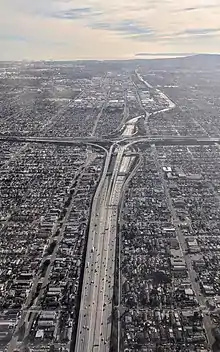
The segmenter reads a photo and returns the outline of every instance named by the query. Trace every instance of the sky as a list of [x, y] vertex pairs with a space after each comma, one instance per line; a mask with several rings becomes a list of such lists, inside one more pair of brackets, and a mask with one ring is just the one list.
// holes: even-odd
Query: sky
[[125, 59], [140, 58], [139, 54], [145, 54], [149, 57], [173, 56], [186, 53], [220, 53], [220, 0], [0, 0], [0, 60], [65, 60], [88, 59]]

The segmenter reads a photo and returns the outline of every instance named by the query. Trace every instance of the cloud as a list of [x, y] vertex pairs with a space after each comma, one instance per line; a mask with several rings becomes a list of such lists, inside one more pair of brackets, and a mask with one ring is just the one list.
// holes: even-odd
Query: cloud
[[8, 34], [0, 34], [0, 41], [18, 42], [27, 42], [27, 37], [18, 35]]
[[199, 9], [195, 7], [189, 7], [187, 8], [181, 9], [181, 11], [193, 11]]
[[120, 22], [115, 22], [110, 23], [106, 22], [94, 22], [87, 25], [93, 29], [101, 29], [118, 33], [120, 33], [133, 39], [141, 36], [150, 37], [154, 36], [155, 34], [154, 30], [148, 27], [146, 27], [142, 26], [135, 22], [131, 20], [124, 20]]
[[59, 19], [66, 19], [70, 20], [79, 19], [85, 16], [92, 14], [92, 10], [93, 11], [91, 7], [84, 7], [80, 8], [75, 8], [69, 9], [65, 11], [61, 11], [52, 13], [49, 14], [50, 17], [53, 17]]
[[210, 35], [214, 34], [214, 35], [219, 32], [220, 32], [220, 28], [195, 28], [193, 29], [187, 29], [183, 31], [176, 33], [177, 36], [181, 36], [185, 35], [190, 36], [203, 36]]
[[[25, 58], [32, 59], [49, 59], [109, 58], [134, 58], [137, 53], [154, 53], [158, 56], [171, 53], [196, 52], [218, 52], [220, 47], [219, 25], [220, 11], [220, 0], [184, 0], [183, 2], [175, 0], [64, 0], [39, 0], [35, 1], [25, 0], [7, 0], [0, 3], [0, 33], [4, 33], [0, 38], [0, 59], [20, 59]], [[61, 45], [63, 50], [58, 50]]]
[[205, 4], [200, 4], [197, 6], [191, 7], [187, 7], [180, 10], [181, 11], [195, 11], [207, 9], [218, 8], [220, 7], [220, 3], [218, 4], [207, 4], [203, 3]]

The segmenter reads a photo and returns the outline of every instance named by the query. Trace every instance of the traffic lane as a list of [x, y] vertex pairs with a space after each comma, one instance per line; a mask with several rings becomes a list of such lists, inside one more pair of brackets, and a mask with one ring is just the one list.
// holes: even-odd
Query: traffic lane
[[[89, 350], [89, 345], [90, 347], [92, 342], [90, 342], [90, 341], [93, 335], [92, 332], [94, 329], [94, 313], [96, 309], [95, 305], [93, 303], [93, 299], [96, 294], [97, 286], [96, 281], [97, 283], [97, 278], [94, 271], [93, 273], [91, 270], [91, 274], [88, 278], [87, 284], [88, 286], [89, 291], [88, 295], [84, 298], [85, 303], [84, 308], [84, 318], [82, 322], [81, 323], [81, 330], [83, 330], [83, 336], [84, 342], [82, 347], [81, 345], [81, 352]], [[97, 260], [97, 255], [94, 255], [94, 264]]]
[[111, 219], [111, 209], [107, 208], [106, 213], [106, 224], [104, 233], [103, 238], [102, 259], [101, 264], [101, 269], [99, 286], [97, 298], [98, 306], [96, 325], [96, 341], [95, 345], [100, 344], [100, 329], [102, 320], [102, 316], [105, 303], [104, 301], [104, 297], [106, 278], [106, 273], [107, 267], [106, 269], [107, 263], [108, 254], [109, 242], [109, 233], [110, 233], [109, 229], [110, 225], [109, 223], [109, 219]]
[[111, 321], [112, 308], [113, 288], [112, 282], [111, 284], [108, 278], [105, 293], [105, 306], [103, 310], [103, 314], [102, 321], [101, 330], [102, 340], [101, 344], [105, 346], [106, 348], [108, 344], [109, 346], [110, 341], [111, 331], [111, 327], [112, 319]]
[[[100, 283], [100, 274], [102, 263], [103, 242], [104, 240], [103, 235], [106, 224], [106, 210], [104, 204], [101, 203], [96, 205], [100, 209], [101, 208], [100, 220], [98, 228], [96, 232], [96, 241], [94, 244], [93, 268], [93, 274], [90, 279], [91, 281], [90, 285], [92, 288], [91, 292], [92, 294], [88, 302], [89, 307], [93, 308], [89, 311], [88, 318], [88, 322], [87, 324], [89, 328], [88, 331], [88, 345], [87, 347], [93, 344], [92, 338], [93, 339], [94, 334], [91, 333], [94, 331], [96, 320], [95, 322], [94, 316], [97, 310], [97, 301], [94, 301], [98, 295], [98, 290]], [[104, 194], [106, 194], [106, 189], [104, 189]], [[106, 182], [106, 187], [108, 184]], [[101, 198], [105, 200], [102, 196]]]
[[[102, 214], [100, 214], [100, 220], [97, 224], [97, 217], [95, 217], [94, 226], [95, 230], [92, 229], [92, 236], [89, 236], [91, 240], [87, 248], [87, 254], [86, 263], [89, 263], [89, 267], [87, 268], [86, 277], [85, 276], [86, 282], [83, 291], [82, 299], [85, 303], [83, 309], [80, 315], [81, 319], [80, 325], [79, 325], [81, 333], [80, 340], [80, 351], [86, 351], [85, 347], [89, 348], [88, 347], [90, 336], [90, 329], [93, 329], [93, 314], [94, 308], [93, 302], [94, 292], [96, 288], [95, 279], [95, 267], [100, 264], [98, 259], [99, 255], [97, 248], [99, 248], [99, 235], [103, 228], [102, 222]], [[95, 210], [97, 215], [97, 210], [101, 208], [97, 199], [97, 207]], [[100, 211], [104, 212], [104, 207], [102, 206]], [[103, 191], [106, 192], [106, 184]], [[102, 202], [103, 204], [104, 199], [101, 195]], [[94, 246], [94, 252], [91, 251]]]
[[[105, 251], [104, 251], [106, 239], [105, 233], [105, 229], [102, 235], [101, 244], [102, 244], [100, 254], [100, 259], [99, 261], [100, 265], [99, 265], [97, 278], [98, 278], [97, 282], [96, 301], [96, 309], [95, 322], [94, 341], [94, 345], [99, 345], [99, 338], [100, 332], [99, 334], [100, 320], [100, 316], [103, 306], [103, 305], [100, 295], [101, 297], [101, 288], [102, 288], [104, 284], [103, 280], [104, 276], [104, 271]], [[107, 220], [107, 218], [108, 212], [106, 212], [106, 220]], [[106, 226], [107, 221], [106, 221], [104, 226]]]
[[[123, 154], [124, 149], [122, 147], [121, 150], [115, 166], [117, 166], [114, 170], [114, 176], [113, 181], [111, 178], [111, 184], [109, 189], [108, 190], [109, 199], [110, 199], [112, 203], [113, 199], [111, 198], [116, 198], [114, 202], [119, 200], [118, 196], [120, 189], [120, 187], [115, 187], [116, 185], [115, 174], [116, 176], [119, 169], [121, 161], [121, 158]], [[96, 311], [97, 309], [100, 311], [99, 307], [97, 305], [96, 307]], [[105, 275], [102, 272], [101, 271], [101, 276]], [[126, 163], [128, 166], [128, 159], [125, 160], [127, 161]], [[123, 168], [124, 170], [125, 166], [125, 164]], [[111, 188], [112, 186], [113, 190]], [[109, 252], [109, 251], [110, 250], [106, 251]], [[94, 292], [94, 291], [95, 290], [91, 291]], [[93, 310], [94, 309], [90, 310], [93, 311]], [[85, 339], [86, 341], [88, 340], [86, 339]], [[105, 232], [104, 235], [105, 237]], [[91, 302], [91, 297], [90, 300]], [[90, 346], [90, 341], [89, 344]], [[115, 197], [112, 197], [113, 196]], [[105, 277], [104, 278], [105, 280]], [[103, 288], [104, 290], [104, 287]], [[102, 304], [103, 306], [103, 303]], [[98, 324], [98, 321], [97, 322]]]
[[[107, 299], [105, 296], [106, 292], [106, 288], [108, 284], [108, 272], [106, 272], [106, 265], [108, 264], [105, 264], [105, 267], [103, 267], [103, 276], [104, 280], [102, 288], [101, 296], [100, 301], [101, 299], [100, 315], [99, 319], [97, 322], [99, 328], [97, 333], [99, 336], [99, 341], [100, 347], [105, 341], [104, 336], [102, 330], [103, 326], [106, 326], [108, 323], [107, 318], [106, 320], [105, 315], [107, 304]], [[105, 263], [107, 263], [107, 261], [108, 259], [106, 255], [105, 259]]]
[[[99, 345], [105, 342], [102, 335], [102, 326], [106, 326], [108, 322], [107, 318], [103, 320], [103, 312], [106, 311], [106, 306], [109, 302], [110, 295], [108, 295], [106, 300], [105, 294], [109, 291], [107, 288], [109, 284], [109, 273], [110, 275], [109, 268], [109, 260], [114, 261], [114, 251], [112, 251], [112, 240], [114, 242], [116, 226], [116, 221], [112, 227], [112, 219], [113, 213], [113, 209], [108, 207], [108, 211], [106, 213], [106, 220], [111, 222], [108, 226], [108, 230], [105, 229], [104, 240], [104, 244], [102, 261], [101, 276], [100, 284], [97, 301], [99, 302], [97, 311], [96, 330], [96, 336], [95, 345]], [[112, 232], [114, 235], [113, 240], [112, 237]], [[115, 214], [115, 209], [114, 212]], [[111, 304], [112, 306], [112, 301]]]
[[[86, 282], [83, 291], [82, 299], [84, 303], [83, 310], [81, 310], [81, 316], [80, 329], [81, 333], [80, 340], [81, 341], [80, 345], [80, 349], [82, 352], [85, 348], [84, 346], [87, 342], [88, 338], [88, 331], [92, 312], [91, 311], [92, 309], [91, 304], [94, 287], [92, 283], [93, 279], [93, 261], [94, 259], [94, 263], [96, 259], [96, 253], [92, 253], [93, 259], [91, 258], [91, 253], [92, 245], [94, 242], [92, 241], [89, 248], [89, 259], [87, 256], [87, 261], [88, 263], [90, 258], [91, 262], [91, 263], [88, 268], [86, 274], [86, 278], [85, 276]], [[92, 234], [94, 235], [93, 236], [97, 237], [97, 233], [96, 232]], [[82, 338], [83, 340], [83, 346], [82, 344]]]
[[[114, 214], [117, 214], [113, 208], [110, 208], [111, 210], [109, 214], [109, 218], [111, 223], [109, 227], [108, 257], [106, 262], [105, 285], [105, 291], [103, 292], [104, 300], [104, 304], [102, 320], [101, 325], [101, 343], [103, 350], [107, 349], [109, 344], [111, 331], [111, 321], [112, 303], [113, 293], [114, 277], [115, 255], [116, 236], [117, 222], [117, 216]], [[114, 195], [110, 201], [112, 202]]]
[[114, 279], [114, 275], [115, 257], [115, 253], [114, 249], [115, 247], [112, 242], [110, 246], [108, 262], [107, 267], [108, 268], [106, 277], [105, 296], [105, 308], [103, 312], [103, 317], [102, 334], [104, 341], [108, 342], [110, 341], [111, 329], [111, 324], [112, 304], [113, 295]]
[[[90, 309], [89, 311], [88, 318], [88, 324], [87, 322], [88, 328], [88, 343], [86, 351], [89, 347], [93, 345], [93, 333], [95, 326], [95, 321], [94, 316], [96, 313], [97, 307], [97, 303], [95, 300], [97, 296], [97, 292], [100, 278], [100, 274], [99, 274], [101, 266], [101, 261], [102, 241], [99, 236], [100, 232], [98, 230], [96, 233], [96, 239], [93, 260], [93, 272], [91, 277], [89, 278], [91, 290], [91, 294], [88, 301], [88, 305]], [[99, 230], [102, 231], [103, 227], [102, 226], [102, 222]]]
[[[111, 329], [112, 302], [113, 296], [114, 281], [115, 261], [116, 238], [117, 232], [117, 211], [113, 208], [114, 209], [111, 213], [110, 239], [109, 248], [108, 252], [109, 254], [107, 265], [107, 274], [106, 281], [107, 279], [107, 284], [105, 288], [105, 305], [106, 303], [105, 309], [103, 313], [102, 335], [103, 337], [102, 341], [104, 345], [103, 350], [108, 350], [110, 341]], [[125, 176], [119, 176], [119, 180], [117, 179], [115, 181], [111, 199], [110, 200], [110, 204], [118, 206], [118, 196], [121, 192], [125, 181]], [[126, 159], [126, 161], [123, 166], [123, 170], [130, 164], [130, 160]], [[108, 324], [104, 324], [105, 321]]]
[[[108, 169], [112, 151], [114, 146], [111, 146], [109, 153], [107, 154], [104, 168], [102, 176], [94, 197], [92, 206], [89, 232], [86, 256], [86, 260], [88, 260], [92, 246], [91, 244], [94, 240], [94, 235], [97, 235], [96, 232], [91, 233], [94, 227], [94, 219], [93, 214], [99, 213], [100, 207], [97, 207], [102, 203], [98, 200], [105, 201], [105, 195], [107, 191], [106, 178], [107, 171]], [[84, 292], [82, 292], [81, 301], [80, 305], [79, 320], [77, 328], [77, 332], [76, 345], [75, 351], [79, 351], [81, 345], [82, 347], [82, 342], [86, 343], [88, 339], [87, 338], [87, 333], [82, 329], [84, 321], [87, 325], [90, 317], [90, 312], [88, 312], [88, 308], [85, 309], [85, 303], [84, 305], [85, 299]], [[89, 274], [87, 268], [84, 272], [83, 286], [83, 290], [89, 287], [87, 286], [91, 284], [88, 281]], [[91, 291], [92, 294], [93, 287]], [[82, 333], [82, 337], [80, 336]], [[91, 302], [91, 296], [90, 299]], [[84, 347], [81, 348], [84, 349]]]
[[95, 341], [95, 345], [100, 345], [103, 339], [101, 331], [102, 323], [104, 324], [103, 319], [103, 312], [105, 308], [106, 303], [105, 302], [105, 296], [104, 298], [106, 284], [107, 272], [107, 266], [108, 256], [109, 250], [106, 251], [105, 249], [109, 248], [110, 235], [111, 231], [111, 224], [109, 224], [109, 219], [111, 219], [111, 209], [108, 208], [107, 212], [106, 213], [106, 222], [107, 230], [105, 227], [105, 231], [103, 244], [102, 263], [100, 280], [100, 284], [98, 292], [97, 301], [99, 305], [99, 308], [97, 312], [96, 322]]

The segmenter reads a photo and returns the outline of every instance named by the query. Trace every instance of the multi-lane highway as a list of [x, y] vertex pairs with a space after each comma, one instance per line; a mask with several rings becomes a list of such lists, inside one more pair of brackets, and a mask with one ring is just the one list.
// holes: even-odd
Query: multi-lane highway
[[[88, 351], [88, 352], [109, 351], [111, 328], [111, 320], [113, 289], [114, 285], [115, 253], [117, 225], [118, 212], [118, 208], [126, 179], [130, 173], [132, 163], [135, 158], [135, 153], [127, 153], [133, 144], [141, 143], [158, 144], [194, 144], [210, 144], [219, 143], [220, 140], [215, 138], [198, 138], [174, 136], [170, 137], [157, 137], [151, 138], [136, 135], [137, 129], [137, 123], [140, 118], [139, 116], [128, 121], [124, 126], [123, 133], [118, 143], [111, 141], [112, 145], [106, 155], [106, 160], [101, 179], [96, 191], [92, 206], [85, 267], [76, 339], [75, 352], [79, 352]], [[24, 338], [28, 335], [34, 315], [33, 305], [24, 310], [9, 348], [10, 352], [17, 346], [19, 331], [20, 327], [25, 323], [25, 333]], [[59, 143], [76, 143], [68, 139], [53, 139], [37, 137], [22, 137], [20, 141], [26, 142]], [[85, 144], [94, 144], [99, 147], [93, 138], [83, 139]], [[38, 300], [35, 300], [34, 305], [37, 306]], [[35, 290], [35, 284], [31, 289]], [[30, 297], [34, 297], [31, 292]]]
[[[125, 183], [129, 176], [135, 157], [135, 153], [130, 153], [132, 145], [139, 143], [151, 145], [193, 144], [211, 144], [220, 143], [220, 138], [200, 137], [162, 136], [138, 136], [137, 124], [142, 115], [129, 120], [121, 128], [121, 136], [101, 138], [95, 137], [95, 126], [92, 136], [75, 138], [74, 139], [62, 137], [58, 138], [32, 137], [0, 136], [0, 140], [31, 143], [47, 143], [69, 145], [80, 144], [100, 146], [105, 145], [110, 145], [109, 151], [106, 150], [106, 158], [100, 181], [94, 196], [91, 213], [82, 289], [75, 346], [75, 352], [109, 352], [112, 320], [111, 318], [114, 281], [116, 242], [118, 215], [118, 210]], [[36, 288], [41, 276], [37, 275], [19, 321], [8, 350], [12, 352], [17, 348], [23, 347], [23, 343], [30, 331], [34, 317], [38, 311], [37, 307], [48, 279], [51, 267], [51, 263], [43, 280], [42, 288], [32, 304]], [[73, 203], [72, 199], [57, 239], [59, 245]], [[153, 114], [173, 109], [176, 105], [161, 92], [157, 91], [166, 102], [168, 107]], [[138, 77], [149, 89], [153, 88], [136, 72]], [[25, 330], [22, 339], [19, 333], [22, 326]], [[57, 246], [54, 251], [51, 262], [52, 263], [56, 254]], [[128, 112], [126, 106], [124, 113], [127, 118]], [[97, 116], [96, 125], [101, 115]], [[145, 120], [149, 117], [146, 111]], [[92, 155], [88, 155], [89, 162]]]
[[[82, 352], [109, 351], [110, 345], [112, 304], [114, 281], [115, 259], [115, 252], [117, 228], [118, 208], [124, 185], [135, 157], [124, 155], [128, 146], [118, 146], [115, 142], [112, 146], [106, 158], [102, 176], [93, 201], [86, 256], [84, 276], [81, 298], [75, 349], [76, 352]], [[132, 135], [135, 131], [137, 119], [133, 119], [126, 126], [124, 132], [124, 136]]]
[[119, 145], [116, 140], [107, 154], [105, 164], [100, 182], [93, 200], [88, 238], [83, 284], [82, 289], [75, 348], [75, 352], [107, 352], [110, 348], [110, 340], [112, 319], [111, 319], [114, 281], [115, 257], [118, 214], [119, 205], [125, 183], [130, 173], [131, 167], [135, 157], [132, 153], [128, 155], [125, 153], [132, 144], [137, 142], [136, 136], [138, 120], [143, 116], [139, 116], [126, 122], [123, 128], [123, 132], [120, 140], [126, 143]]
[[[183, 136], [157, 136], [153, 137], [145, 136], [141, 136], [136, 133], [132, 133], [132, 135], [127, 134], [123, 133], [121, 137], [117, 137], [109, 139], [104, 139], [96, 137], [76, 138], [72, 139], [63, 137], [58, 138], [38, 137], [34, 137], [0, 136], [0, 141], [9, 141], [19, 143], [37, 143], [48, 144], [63, 145], [68, 146], [80, 144], [81, 145], [93, 145], [98, 148], [108, 147], [114, 143], [127, 143], [131, 142], [136, 143], [140, 143], [148, 145], [154, 144], [157, 145], [185, 145], [183, 144], [191, 145], [195, 145], [202, 144], [206, 145], [215, 144], [220, 144], [220, 138], [218, 137]], [[127, 123], [125, 131], [126, 131], [130, 123]]]

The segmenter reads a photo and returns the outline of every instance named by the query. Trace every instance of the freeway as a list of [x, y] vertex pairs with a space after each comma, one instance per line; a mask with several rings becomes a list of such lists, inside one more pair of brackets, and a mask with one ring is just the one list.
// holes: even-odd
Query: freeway
[[[136, 136], [136, 127], [139, 117], [130, 120], [126, 123], [120, 140], [113, 140], [113, 144], [107, 154], [104, 168], [100, 182], [95, 194], [91, 212], [90, 225], [89, 230], [84, 273], [76, 338], [75, 352], [108, 352], [110, 349], [110, 340], [112, 320], [112, 306], [114, 281], [115, 259], [116, 241], [119, 205], [123, 194], [123, 189], [130, 172], [135, 155], [125, 153], [134, 144], [147, 142], [157, 144], [178, 143], [182, 144], [187, 143], [216, 143], [216, 139], [206, 138], [178, 137], [159, 137], [153, 138]], [[170, 100], [169, 105], [170, 109], [174, 108]]]
[[[109, 92], [94, 125], [92, 136], [70, 138], [60, 137], [10, 136], [0, 135], [0, 141], [9, 141], [21, 143], [43, 143], [63, 145], [69, 145], [82, 144], [104, 149], [106, 153], [106, 158], [102, 176], [94, 197], [92, 206], [82, 289], [75, 348], [75, 352], [108, 352], [110, 348], [110, 341], [112, 318], [111, 320], [114, 281], [116, 242], [119, 206], [125, 185], [134, 172], [130, 173], [131, 168], [136, 157], [136, 153], [130, 151], [133, 144], [152, 145], [178, 145], [219, 144], [220, 138], [201, 137], [197, 136], [192, 137], [178, 136], [150, 136], [149, 129], [146, 136], [138, 136], [138, 121], [144, 117], [147, 126], [149, 116], [173, 110], [176, 105], [159, 89], [153, 91], [166, 103], [164, 108], [149, 114], [143, 107], [139, 93], [138, 100], [145, 114], [134, 118], [127, 121], [130, 112], [125, 99], [125, 103], [123, 121], [116, 131], [121, 132], [121, 136], [116, 136], [115, 131], [111, 136], [100, 138], [95, 135], [97, 125], [106, 106], [109, 96]], [[59, 244], [63, 236], [66, 224], [73, 205], [73, 197], [62, 224], [60, 224], [57, 244], [51, 257], [49, 265], [43, 278], [40, 272], [36, 274], [33, 284], [19, 318], [17, 327], [9, 344], [8, 352], [13, 352], [16, 347], [20, 350], [24, 348], [33, 323], [40, 312], [40, 302], [48, 283], [52, 265], [56, 257]], [[150, 89], [155, 89], [136, 72], [139, 79]], [[120, 320], [118, 320], [118, 349], [120, 348]], [[57, 116], [56, 116], [40, 129], [49, 127]], [[90, 151], [87, 159], [90, 163], [94, 155]], [[40, 293], [36, 293], [39, 282], [41, 286]], [[182, 237], [179, 231], [178, 239], [181, 245]], [[119, 279], [119, 306], [120, 304], [120, 277]], [[102, 146], [109, 146], [109, 152]], [[188, 262], [188, 267], [192, 264]]]
[[138, 69], [136, 69], [135, 72], [138, 79], [146, 85], [149, 89], [153, 89], [153, 86], [151, 85], [146, 81], [145, 81], [138, 71]]
[[[110, 350], [111, 320], [114, 280], [115, 260], [116, 241], [118, 214], [118, 209], [123, 190], [124, 185], [135, 157], [126, 155], [125, 152], [130, 145], [120, 146], [114, 143], [111, 147], [107, 155], [102, 176], [93, 201], [88, 239], [81, 299], [76, 339], [75, 352], [106, 352]], [[131, 135], [135, 132], [137, 119], [136, 117], [127, 124], [123, 133], [125, 135]]]
[[153, 86], [151, 85], [145, 80], [144, 79], [138, 71], [136, 68], [135, 72], [137, 77], [142, 83], [146, 85], [146, 87], [150, 89], [150, 90], [154, 90], [155, 92], [156, 93], [166, 102], [168, 106], [167, 107], [157, 111], [151, 114], [154, 115], [163, 112], [167, 112], [175, 108], [176, 106], [176, 105], [168, 96], [158, 89], [153, 88]]
[[47, 137], [27, 136], [15, 136], [11, 135], [7, 136], [8, 135], [0, 135], [0, 141], [5, 141], [24, 142], [43, 143], [50, 143], [54, 144], [58, 143], [62, 144], [62, 143], [66, 144], [70, 143], [71, 144], [75, 144], [85, 142], [96, 142], [98, 138], [90, 136], [86, 137], [76, 137], [72, 138], [68, 137]]
[[[98, 148], [102, 148], [106, 146], [112, 145], [114, 143], [126, 143], [131, 142], [136, 143], [140, 143], [149, 145], [153, 144], [158, 145], [182, 145], [186, 144], [191, 145], [206, 144], [204, 145], [215, 144], [220, 144], [220, 138], [216, 137], [187, 136], [157, 136], [153, 137], [145, 136], [139, 136], [130, 126], [129, 120], [123, 133], [121, 137], [117, 137], [109, 139], [102, 139], [94, 137], [80, 137], [71, 139], [71, 138], [60, 137], [60, 138], [52, 137], [54, 138], [42, 137], [30, 137], [4, 136], [0, 136], [0, 141], [7, 141], [19, 143], [40, 143], [45, 144], [70, 145], [92, 145]], [[133, 119], [136, 120], [141, 117], [138, 117]]]
[[88, 241], [87, 248], [86, 261], [79, 316], [75, 351], [79, 352], [88, 351], [109, 351], [111, 328], [111, 315], [114, 280], [115, 258], [115, 252], [117, 225], [118, 206], [121, 196], [122, 189], [134, 157], [123, 156], [126, 146], [119, 149], [115, 162], [113, 174], [108, 175], [111, 153], [108, 155], [103, 173], [103, 177], [101, 181], [101, 186], [97, 191], [93, 203]]

